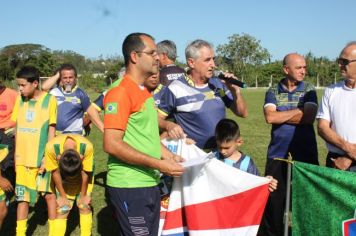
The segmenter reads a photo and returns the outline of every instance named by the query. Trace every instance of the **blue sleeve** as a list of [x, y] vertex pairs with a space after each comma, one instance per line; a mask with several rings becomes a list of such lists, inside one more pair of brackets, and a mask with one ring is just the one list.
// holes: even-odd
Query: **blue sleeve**
[[265, 96], [265, 100], [264, 105], [269, 104], [273, 104], [277, 105], [277, 102], [275, 94], [273, 91], [274, 90], [270, 88], [266, 93]]
[[225, 107], [230, 108], [230, 107], [233, 102], [233, 97], [230, 90], [228, 89], [224, 83], [222, 83], [220, 79], [216, 78], [210, 78], [209, 83], [209, 87], [213, 92], [214, 90], [215, 96], [216, 96], [220, 97], [224, 103]]
[[80, 96], [82, 106], [84, 111], [85, 113], [91, 104], [89, 96], [82, 90], [81, 91], [81, 98]]
[[172, 92], [169, 88], [169, 86], [163, 88], [161, 93], [160, 96], [160, 100], [158, 104], [158, 109], [162, 112], [166, 114], [167, 116], [176, 110], [176, 98]]
[[227, 88], [225, 84], [221, 84], [223, 85], [224, 95], [222, 98], [223, 101], [226, 107], [229, 108], [233, 102], [233, 97], [230, 90]]
[[99, 110], [104, 110], [103, 100], [104, 98], [104, 93], [106, 92], [101, 93], [96, 99], [95, 99], [93, 103], [99, 108], [101, 109]]
[[248, 173], [255, 175], [260, 176], [259, 172], [257, 168], [252, 159], [253, 158], [250, 158], [250, 162], [248, 167], [247, 172]]

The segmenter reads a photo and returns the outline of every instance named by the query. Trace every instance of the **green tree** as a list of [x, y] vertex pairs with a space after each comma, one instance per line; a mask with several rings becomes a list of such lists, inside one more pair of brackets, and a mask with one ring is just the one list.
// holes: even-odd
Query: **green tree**
[[53, 50], [53, 55], [58, 65], [65, 63], [70, 63], [74, 65], [79, 73], [83, 73], [89, 70], [88, 66], [87, 68], [86, 58], [82, 55], [70, 50], [55, 50], [54, 52]]
[[13, 79], [15, 74], [18, 69], [25, 65], [31, 65], [36, 66], [39, 70], [41, 76], [52, 74], [52, 69], [55, 64], [55, 62], [50, 49], [49, 49], [42, 45], [36, 44], [20, 44], [16, 45], [10, 45], [5, 47], [1, 49], [0, 54], [0, 75], [2, 79], [9, 80]]
[[313, 83], [313, 84], [321, 86], [327, 86], [333, 83], [334, 83], [335, 78], [340, 78], [340, 75], [341, 76], [339, 71], [338, 66], [335, 62], [331, 60], [326, 57], [317, 57], [312, 54], [312, 52], [308, 52], [305, 56], [306, 61], [308, 69], [308, 73], [306, 77], [306, 80]]
[[229, 42], [225, 44], [219, 45], [217, 48], [217, 63], [222, 69], [230, 71], [239, 76], [244, 78], [248, 83], [254, 83], [255, 77], [258, 76], [259, 68], [262, 64], [270, 61], [271, 56], [267, 49], [263, 48], [260, 44], [260, 40], [258, 40], [249, 34], [243, 33], [242, 35], [234, 34], [228, 38]]

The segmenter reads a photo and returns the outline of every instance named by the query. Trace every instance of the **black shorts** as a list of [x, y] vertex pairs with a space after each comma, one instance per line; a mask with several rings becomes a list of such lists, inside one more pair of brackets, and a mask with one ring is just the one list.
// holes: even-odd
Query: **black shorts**
[[158, 186], [153, 187], [135, 188], [119, 188], [107, 187], [112, 205], [114, 206], [115, 213], [123, 235], [158, 235], [159, 222], [160, 216], [160, 192]]

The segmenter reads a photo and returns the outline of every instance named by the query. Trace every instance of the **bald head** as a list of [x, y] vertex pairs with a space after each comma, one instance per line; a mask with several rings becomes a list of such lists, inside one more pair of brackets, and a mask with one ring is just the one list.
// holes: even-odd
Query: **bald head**
[[288, 80], [294, 83], [299, 82], [303, 80], [306, 74], [306, 62], [304, 58], [304, 57], [296, 53], [290, 53], [285, 56], [283, 60], [283, 70]]
[[347, 44], [346, 45], [343, 49], [340, 54], [340, 56], [341, 58], [341, 55], [346, 54], [351, 54], [356, 55], [356, 41], [351, 41], [353, 42], [350, 42]]
[[290, 53], [286, 55], [283, 60], [283, 66], [287, 66], [289, 65], [293, 62], [297, 60], [302, 60], [300, 59], [304, 60], [304, 57], [301, 55], [297, 53]]

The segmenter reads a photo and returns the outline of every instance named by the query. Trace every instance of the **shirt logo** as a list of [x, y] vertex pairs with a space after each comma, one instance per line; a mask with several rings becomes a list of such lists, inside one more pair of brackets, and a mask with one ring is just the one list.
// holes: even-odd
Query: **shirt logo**
[[35, 115], [34, 111], [28, 110], [27, 109], [25, 117], [27, 122], [32, 122], [34, 119]]
[[111, 102], [113, 103], [108, 103], [105, 110], [105, 114], [117, 114], [117, 103], [115, 102]]

